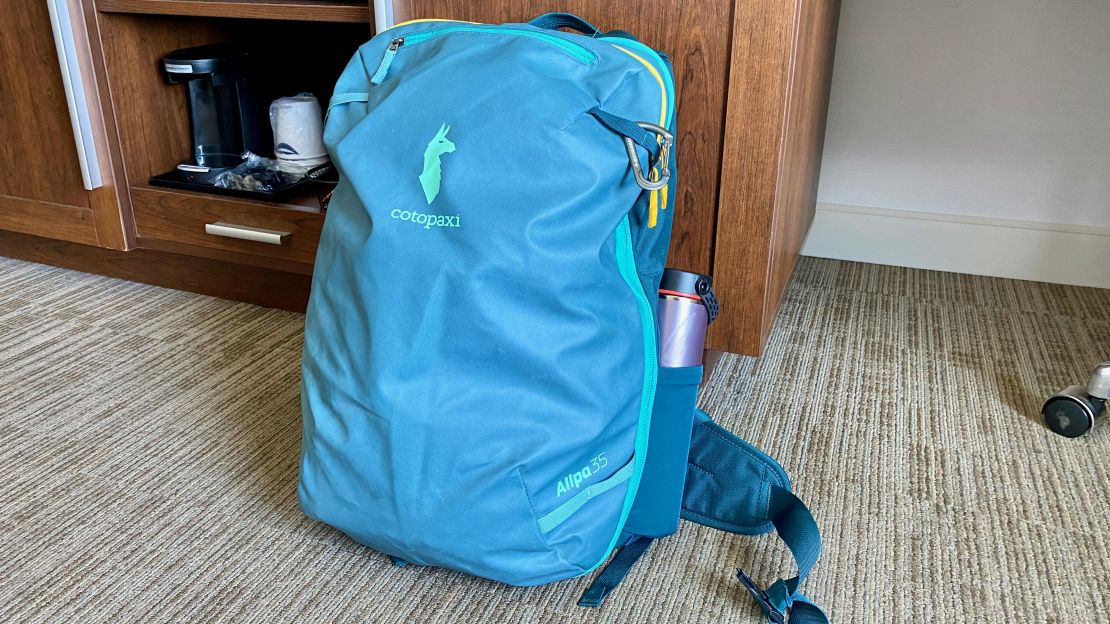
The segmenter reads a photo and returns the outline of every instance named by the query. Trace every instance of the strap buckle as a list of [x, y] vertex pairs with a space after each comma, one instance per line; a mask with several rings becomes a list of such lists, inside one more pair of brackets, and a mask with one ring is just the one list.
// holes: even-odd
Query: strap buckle
[[771, 601], [769, 596], [741, 569], [737, 569], [737, 577], [745, 587], [754, 597], [766, 616], [770, 624], [786, 624], [786, 615], [776, 607]]
[[665, 187], [668, 183], [670, 175], [669, 164], [669, 153], [674, 141], [673, 135], [666, 129], [658, 125], [641, 121], [635, 123], [640, 127], [659, 136], [661, 140], [659, 155], [654, 165], [649, 164], [646, 170], [651, 172], [651, 179], [645, 176], [643, 167], [636, 151], [636, 142], [624, 135], [623, 141], [638, 185], [645, 190], [656, 191]]

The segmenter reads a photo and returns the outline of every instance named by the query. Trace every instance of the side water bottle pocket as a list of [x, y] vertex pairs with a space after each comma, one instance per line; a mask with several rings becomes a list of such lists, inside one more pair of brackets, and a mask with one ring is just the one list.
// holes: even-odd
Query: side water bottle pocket
[[652, 416], [647, 453], [639, 489], [625, 526], [627, 532], [650, 537], [662, 537], [675, 532], [678, 526], [698, 387], [702, 378], [702, 365], [677, 368], [660, 368]]

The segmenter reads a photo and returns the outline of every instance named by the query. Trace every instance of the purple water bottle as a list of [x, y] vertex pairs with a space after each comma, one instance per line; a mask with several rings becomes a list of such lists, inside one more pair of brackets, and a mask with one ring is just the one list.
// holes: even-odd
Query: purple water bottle
[[660, 285], [657, 312], [658, 323], [657, 328], [659, 366], [667, 369], [702, 365], [705, 338], [708, 325], [717, 315], [719, 307], [712, 290], [712, 279], [705, 275], [668, 268], [664, 272]]

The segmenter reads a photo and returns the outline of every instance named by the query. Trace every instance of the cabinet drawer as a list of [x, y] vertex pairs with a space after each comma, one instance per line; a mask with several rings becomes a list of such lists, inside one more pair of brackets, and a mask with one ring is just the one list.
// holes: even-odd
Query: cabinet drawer
[[324, 216], [312, 207], [292, 204], [279, 204], [143, 186], [131, 187], [132, 204], [139, 245], [144, 247], [144, 241], [163, 241], [175, 244], [173, 249], [196, 255], [211, 255], [205, 250], [216, 250], [244, 255], [246, 263], [257, 264], [258, 256], [309, 265], [314, 262]]

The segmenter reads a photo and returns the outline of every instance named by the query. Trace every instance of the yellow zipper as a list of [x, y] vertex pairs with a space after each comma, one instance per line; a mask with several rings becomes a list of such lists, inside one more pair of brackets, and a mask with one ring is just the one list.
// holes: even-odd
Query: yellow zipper
[[385, 30], [387, 30], [415, 23], [436, 22], [447, 22], [473, 24], [481, 24], [478, 22], [474, 22], [458, 20], [431, 18], [425, 18], [421, 19], [415, 19], [396, 24]]
[[[615, 48], [629, 55], [644, 65], [659, 84], [661, 97], [661, 110], [658, 125], [666, 127], [667, 113], [667, 95], [665, 82], [654, 65], [640, 56], [621, 46], [613, 44]], [[658, 191], [651, 191], [649, 197], [649, 212], [648, 227], [653, 229], [657, 224], [659, 209], [666, 210], [667, 206], [668, 186], [664, 187]], [[653, 168], [649, 175], [653, 180], [658, 179], [659, 172]]]

